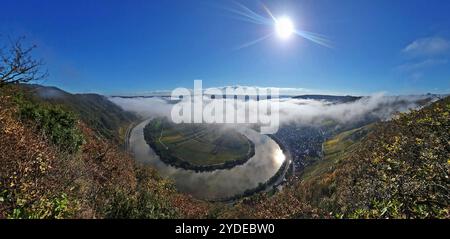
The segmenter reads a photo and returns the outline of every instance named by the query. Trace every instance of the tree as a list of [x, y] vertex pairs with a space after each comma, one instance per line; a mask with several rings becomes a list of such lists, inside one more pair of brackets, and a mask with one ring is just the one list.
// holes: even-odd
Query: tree
[[27, 83], [27, 82], [40, 80], [45, 78], [49, 75], [47, 71], [42, 71], [42, 67], [44, 64], [42, 60], [37, 60], [33, 58], [32, 51], [36, 48], [36, 44], [29, 47], [23, 46], [22, 42], [26, 38], [22, 37], [15, 40], [9, 39], [9, 46], [5, 46], [0, 48], [0, 88], [8, 84], [12, 84]]

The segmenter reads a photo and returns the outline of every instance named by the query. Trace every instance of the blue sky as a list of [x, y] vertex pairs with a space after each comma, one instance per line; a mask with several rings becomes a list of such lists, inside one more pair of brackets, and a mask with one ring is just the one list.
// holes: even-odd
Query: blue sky
[[385, 92], [391, 94], [450, 93], [450, 1], [442, 0], [340, 0], [310, 0], [238, 1], [257, 13], [267, 17], [261, 3], [265, 4], [276, 17], [285, 15], [291, 18], [296, 28], [324, 35], [332, 44], [334, 48], [327, 48], [297, 36], [284, 40], [272, 37], [251, 46], [239, 49], [242, 45], [273, 32], [273, 27], [255, 24], [240, 20], [230, 10], [239, 7], [235, 2], [226, 0], [163, 0], [159, 1], [79, 0], [75, 1], [27, 0], [6, 0], [1, 3], [0, 32], [4, 35], [27, 36], [27, 41], [39, 45], [36, 54], [46, 61], [50, 76], [43, 84], [57, 86], [72, 92], [96, 92], [106, 94], [121, 94], [172, 89], [176, 87], [193, 87], [193, 79], [202, 79], [205, 87], [241, 85], [306, 89], [305, 93], [366, 94]]

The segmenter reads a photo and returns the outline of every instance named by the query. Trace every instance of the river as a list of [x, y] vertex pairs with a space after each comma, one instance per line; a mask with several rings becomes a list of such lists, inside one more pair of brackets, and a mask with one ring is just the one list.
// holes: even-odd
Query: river
[[[129, 133], [129, 148], [137, 161], [146, 164], [150, 165], [157, 169], [161, 176], [174, 180], [177, 189], [182, 192], [188, 193], [199, 199], [214, 200], [229, 198], [241, 194], [247, 190], [256, 188], [260, 184], [266, 182], [278, 172], [286, 159], [286, 157], [278, 144], [268, 136], [260, 134], [252, 129], [244, 127], [237, 129], [255, 144], [255, 155], [244, 164], [227, 170], [218, 170], [210, 172], [197, 172], [173, 167], [162, 162], [145, 140], [143, 130], [150, 120], [148, 119], [135, 126]], [[285, 177], [283, 172], [280, 177]]]

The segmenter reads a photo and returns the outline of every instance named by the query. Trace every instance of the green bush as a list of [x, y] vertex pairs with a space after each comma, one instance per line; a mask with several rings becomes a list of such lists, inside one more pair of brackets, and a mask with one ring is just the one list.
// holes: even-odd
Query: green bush
[[110, 201], [104, 209], [106, 218], [117, 218], [140, 219], [170, 219], [179, 217], [179, 212], [167, 200], [156, 193], [154, 193], [147, 189], [140, 188], [136, 193], [126, 193], [122, 191], [116, 192], [111, 195]]
[[119, 218], [142, 219], [167, 219], [180, 218], [182, 213], [175, 207], [171, 203], [167, 196], [171, 195], [175, 193], [175, 187], [172, 182], [164, 180], [146, 168], [138, 168], [136, 172], [137, 187], [129, 191], [124, 191], [120, 189], [109, 192], [107, 198], [109, 198], [108, 202], [103, 205], [103, 211], [106, 218]]
[[11, 214], [7, 217], [10, 219], [60, 219], [69, 218], [74, 216], [76, 211], [76, 203], [68, 198], [68, 196], [64, 193], [61, 194], [49, 199], [43, 198], [31, 204], [25, 205], [27, 203], [17, 203], [16, 208], [13, 209]]
[[23, 96], [19, 96], [15, 99], [19, 106], [19, 112], [21, 120], [26, 121], [32, 121], [37, 126], [38, 130], [41, 130], [49, 139], [53, 143], [61, 149], [70, 153], [75, 153], [83, 143], [84, 139], [82, 134], [77, 127], [77, 117], [71, 112], [65, 110], [58, 106], [41, 103], [36, 103], [26, 100]]

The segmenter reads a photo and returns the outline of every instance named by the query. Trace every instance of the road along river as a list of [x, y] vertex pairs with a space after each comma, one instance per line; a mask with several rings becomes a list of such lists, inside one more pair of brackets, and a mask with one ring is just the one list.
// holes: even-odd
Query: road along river
[[137, 161], [146, 164], [150, 165], [157, 169], [161, 176], [174, 180], [178, 190], [192, 195], [197, 198], [209, 200], [217, 200], [230, 198], [243, 193], [247, 190], [255, 189], [261, 184], [265, 183], [271, 179], [280, 170], [284, 171], [278, 174], [283, 178], [286, 170], [282, 166], [286, 159], [286, 157], [278, 144], [268, 136], [260, 134], [253, 129], [243, 128], [238, 130], [255, 144], [255, 155], [244, 164], [227, 170], [218, 170], [210, 172], [197, 172], [173, 167], [162, 162], [145, 140], [143, 130], [150, 120], [148, 119], [135, 126], [129, 133], [128, 145], [129, 149]]

